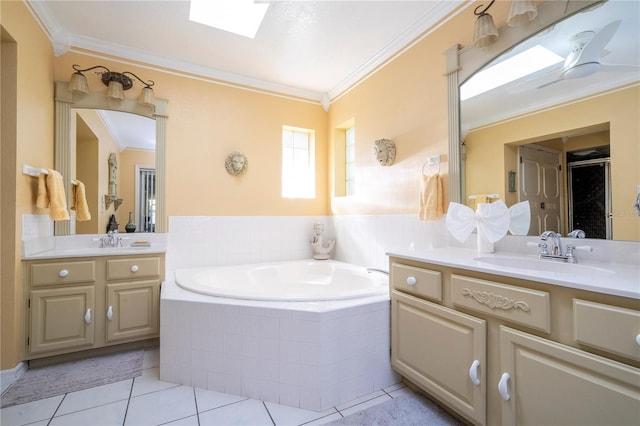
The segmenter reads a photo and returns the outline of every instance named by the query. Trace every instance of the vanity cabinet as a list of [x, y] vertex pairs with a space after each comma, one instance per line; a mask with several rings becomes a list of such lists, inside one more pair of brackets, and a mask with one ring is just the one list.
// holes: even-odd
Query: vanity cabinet
[[467, 270], [392, 256], [390, 257], [392, 365], [405, 379], [470, 422], [477, 424], [636, 424], [640, 418], [640, 341], [640, 302], [635, 299], [590, 292], [505, 276]]
[[55, 259], [25, 261], [25, 286], [27, 305], [26, 318], [27, 330], [26, 359], [32, 359], [154, 338], [159, 337], [159, 304], [160, 286], [163, 279], [164, 255], [153, 254], [136, 256], [110, 256], [90, 258]]
[[482, 320], [392, 289], [392, 366], [399, 372], [430, 392], [435, 393], [451, 407], [465, 416], [481, 424], [485, 422], [486, 392], [486, 381], [484, 376], [486, 349], [486, 322]]

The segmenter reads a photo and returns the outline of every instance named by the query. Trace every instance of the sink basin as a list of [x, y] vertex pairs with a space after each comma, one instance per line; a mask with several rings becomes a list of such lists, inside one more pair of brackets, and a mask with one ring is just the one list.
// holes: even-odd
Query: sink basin
[[529, 271], [542, 272], [549, 272], [571, 274], [594, 274], [605, 275], [612, 274], [615, 272], [609, 269], [580, 264], [567, 263], [550, 260], [543, 260], [535, 258], [495, 256], [484, 256], [474, 258], [474, 260], [480, 262], [508, 268], [524, 269]]

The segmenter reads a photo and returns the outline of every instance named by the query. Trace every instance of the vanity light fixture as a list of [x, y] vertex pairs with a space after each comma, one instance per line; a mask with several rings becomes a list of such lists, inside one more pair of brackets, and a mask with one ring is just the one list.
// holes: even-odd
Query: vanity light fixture
[[76, 93], [86, 94], [89, 93], [89, 89], [86, 77], [83, 73], [84, 72], [96, 69], [102, 70], [95, 72], [101, 76], [101, 80], [108, 88], [107, 95], [111, 98], [120, 100], [124, 99], [124, 91], [130, 89], [133, 85], [134, 81], [130, 76], [134, 77], [146, 86], [142, 90], [138, 100], [141, 105], [154, 106], [155, 100], [152, 86], [155, 84], [153, 80], [144, 81], [134, 73], [126, 71], [122, 73], [111, 71], [105, 66], [99, 65], [84, 69], [80, 69], [79, 65], [75, 64], [72, 66], [75, 71], [72, 75], [69, 82], [69, 89]]
[[[486, 8], [482, 4], [475, 8], [474, 13], [478, 17], [475, 24], [474, 41], [474, 46], [481, 48], [490, 45], [498, 39], [499, 34], [492, 17], [487, 11], [493, 4], [496, 0], [492, 0]], [[480, 13], [478, 9], [482, 9]]]
[[513, 27], [525, 24], [531, 21], [537, 17], [537, 9], [535, 5], [529, 0], [512, 0], [509, 13], [507, 20], [508, 26]]

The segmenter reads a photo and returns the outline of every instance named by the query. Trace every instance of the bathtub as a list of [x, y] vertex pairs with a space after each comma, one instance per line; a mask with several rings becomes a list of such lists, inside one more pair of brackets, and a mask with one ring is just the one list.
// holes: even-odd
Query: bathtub
[[317, 301], [349, 299], [388, 294], [388, 277], [378, 272], [368, 273], [365, 268], [331, 260], [302, 260], [264, 264], [234, 265], [235, 266], [180, 269], [175, 271], [175, 280], [178, 286], [187, 290], [211, 296], [264, 301]]
[[335, 261], [306, 260], [275, 263], [176, 269], [173, 280], [166, 280], [161, 289], [160, 379], [168, 382], [192, 386], [311, 410], [322, 411], [372, 393], [400, 381], [400, 377], [390, 367], [390, 302], [387, 276], [378, 272], [368, 273], [365, 268]]

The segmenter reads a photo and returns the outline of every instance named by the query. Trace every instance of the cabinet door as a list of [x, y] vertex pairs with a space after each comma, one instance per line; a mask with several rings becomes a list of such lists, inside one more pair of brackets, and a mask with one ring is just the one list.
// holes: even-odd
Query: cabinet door
[[107, 284], [106, 289], [107, 293], [106, 316], [106, 341], [110, 343], [124, 340], [157, 336], [159, 331], [159, 292], [160, 282], [156, 280]]
[[392, 346], [392, 366], [401, 374], [450, 407], [476, 424], [486, 424], [486, 322], [482, 320], [423, 300], [397, 291], [392, 290], [392, 315], [391, 324]]
[[31, 354], [85, 346], [89, 347], [94, 344], [94, 310], [95, 302], [93, 286], [75, 286], [66, 288], [31, 290], [30, 295], [30, 329], [29, 350]]
[[640, 369], [636, 368], [522, 332], [501, 325], [500, 330], [500, 341], [502, 377], [502, 425], [520, 424], [541, 425], [624, 425], [638, 424], [640, 417]]

